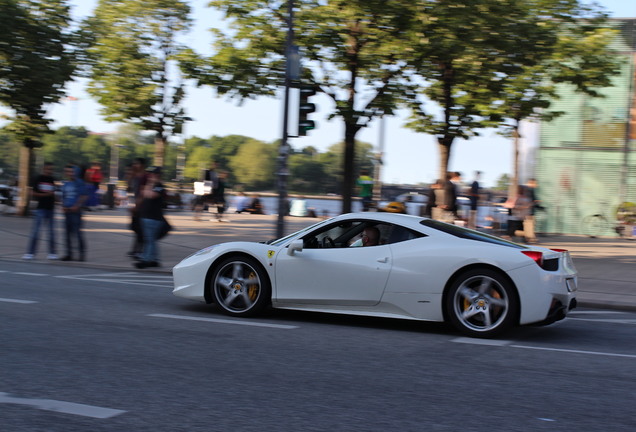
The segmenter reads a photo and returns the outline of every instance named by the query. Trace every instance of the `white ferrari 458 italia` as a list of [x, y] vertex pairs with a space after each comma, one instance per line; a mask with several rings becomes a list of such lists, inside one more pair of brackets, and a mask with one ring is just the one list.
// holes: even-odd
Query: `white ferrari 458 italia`
[[448, 321], [467, 336], [493, 337], [517, 325], [548, 324], [564, 318], [576, 305], [577, 272], [567, 251], [519, 244], [476, 231], [421, 217], [387, 213], [359, 213], [342, 215], [322, 221], [283, 238], [264, 243], [228, 242], [203, 249], [186, 258], [173, 268], [175, 296], [216, 304], [226, 313], [235, 316], [252, 316], [269, 307], [320, 312], [434, 321]]

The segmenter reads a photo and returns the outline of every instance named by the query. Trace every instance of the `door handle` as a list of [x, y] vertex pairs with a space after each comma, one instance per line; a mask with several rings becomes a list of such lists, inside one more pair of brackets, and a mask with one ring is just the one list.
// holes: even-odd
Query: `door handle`
[[382, 263], [387, 263], [389, 259], [388, 257], [383, 257], [385, 258], [381, 258], [377, 259], [377, 262]]

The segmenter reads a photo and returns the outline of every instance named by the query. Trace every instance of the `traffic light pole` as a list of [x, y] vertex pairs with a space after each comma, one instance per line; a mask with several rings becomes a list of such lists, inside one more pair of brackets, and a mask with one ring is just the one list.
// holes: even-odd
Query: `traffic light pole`
[[287, 4], [288, 8], [288, 28], [285, 51], [286, 55], [285, 87], [284, 94], [283, 122], [282, 139], [280, 144], [277, 165], [278, 191], [278, 213], [276, 235], [277, 239], [285, 236], [285, 216], [288, 210], [287, 199], [287, 180], [289, 173], [287, 163], [289, 153], [288, 134], [289, 92], [290, 94], [291, 80], [290, 74], [291, 68], [290, 56], [292, 49], [294, 36], [293, 27], [293, 0], [288, 0]]

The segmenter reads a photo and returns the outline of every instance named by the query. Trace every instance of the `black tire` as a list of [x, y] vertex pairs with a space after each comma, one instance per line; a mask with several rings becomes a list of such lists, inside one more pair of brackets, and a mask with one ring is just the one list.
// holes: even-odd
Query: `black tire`
[[518, 322], [519, 302], [516, 292], [512, 285], [506, 278], [495, 270], [485, 269], [473, 269], [460, 274], [453, 282], [446, 297], [446, 309], [448, 320], [461, 332], [472, 337], [490, 338], [500, 335], [509, 330]]
[[268, 306], [271, 301], [271, 285], [267, 275], [259, 262], [252, 258], [243, 256], [227, 257], [216, 265], [212, 276], [210, 289], [212, 293], [214, 300], [224, 313], [234, 316], [246, 317], [256, 315]]

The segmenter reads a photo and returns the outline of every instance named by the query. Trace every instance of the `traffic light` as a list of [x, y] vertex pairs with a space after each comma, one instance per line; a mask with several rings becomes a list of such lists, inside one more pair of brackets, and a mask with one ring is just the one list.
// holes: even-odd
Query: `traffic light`
[[316, 125], [314, 121], [307, 118], [309, 114], [316, 111], [316, 105], [309, 102], [309, 98], [315, 95], [316, 91], [314, 85], [301, 85], [299, 89], [299, 104], [298, 127], [298, 136], [307, 136], [307, 131], [315, 129]]

